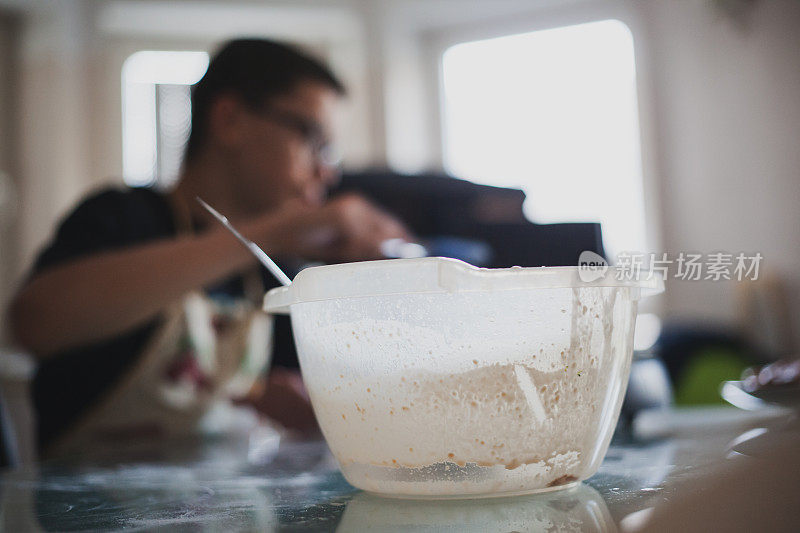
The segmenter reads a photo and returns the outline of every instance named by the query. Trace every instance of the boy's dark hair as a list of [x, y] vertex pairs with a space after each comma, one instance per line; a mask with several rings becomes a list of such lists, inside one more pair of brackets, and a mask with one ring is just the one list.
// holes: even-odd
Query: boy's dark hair
[[194, 159], [204, 143], [208, 134], [208, 115], [212, 103], [220, 94], [232, 94], [238, 97], [247, 105], [257, 108], [263, 105], [266, 99], [288, 93], [301, 81], [315, 81], [324, 84], [340, 95], [345, 95], [345, 87], [325, 65], [289, 45], [263, 39], [235, 39], [223, 45], [212, 59], [205, 74], [192, 90], [192, 110], [191, 129], [186, 150], [186, 160]]

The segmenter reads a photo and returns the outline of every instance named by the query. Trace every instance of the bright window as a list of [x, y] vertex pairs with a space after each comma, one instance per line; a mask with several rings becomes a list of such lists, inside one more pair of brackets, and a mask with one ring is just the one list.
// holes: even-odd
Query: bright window
[[209, 58], [208, 53], [193, 51], [140, 51], [132, 55], [125, 61], [122, 71], [123, 131], [123, 176], [126, 184], [133, 186], [157, 185], [167, 187], [177, 179], [191, 123], [190, 87], [203, 76], [208, 66]]
[[527, 193], [526, 216], [537, 223], [601, 221], [607, 253], [614, 254], [623, 250], [646, 251], [644, 213], [633, 41], [628, 27], [616, 20], [602, 21], [455, 45], [443, 55], [444, 161], [446, 169], [455, 176], [490, 185], [520, 187]]

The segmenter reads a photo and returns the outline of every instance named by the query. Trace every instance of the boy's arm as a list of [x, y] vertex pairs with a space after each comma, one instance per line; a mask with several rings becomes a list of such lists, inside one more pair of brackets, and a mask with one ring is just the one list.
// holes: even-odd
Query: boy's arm
[[[94, 253], [47, 269], [34, 276], [15, 297], [10, 309], [12, 331], [23, 346], [41, 357], [117, 335], [144, 323], [186, 293], [239, 272], [255, 262], [249, 251], [222, 227], [216, 227], [203, 235], [173, 238], [117, 250]], [[349, 196], [331, 202], [322, 208], [312, 209], [292, 206], [239, 225], [240, 232], [260, 245], [269, 254], [277, 256], [286, 254], [331, 261], [347, 261], [380, 258], [380, 242], [389, 238], [407, 238], [407, 233], [400, 223], [359, 197]]]
[[21, 290], [11, 304], [10, 315], [12, 330], [20, 343], [38, 356], [44, 356], [122, 333], [150, 319], [185, 293], [243, 269], [253, 260], [247, 251], [220, 228], [201, 236], [177, 238], [157, 241], [124, 249], [98, 253], [47, 269], [32, 278]]

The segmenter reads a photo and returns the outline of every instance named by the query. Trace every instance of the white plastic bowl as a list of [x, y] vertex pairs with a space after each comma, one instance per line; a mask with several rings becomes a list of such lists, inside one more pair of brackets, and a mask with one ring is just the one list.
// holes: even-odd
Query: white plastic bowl
[[265, 298], [265, 309], [272, 313], [290, 313], [302, 372], [320, 427], [347, 480], [358, 488], [387, 495], [411, 497], [468, 497], [528, 493], [569, 486], [594, 474], [604, 457], [618, 417], [630, 366], [637, 302], [643, 290], [663, 291], [663, 282], [657, 278], [641, 281], [619, 280], [610, 272], [590, 283], [580, 280], [578, 267], [480, 269], [452, 259], [426, 258], [367, 262], [309, 268], [301, 272], [289, 287], [274, 288]]

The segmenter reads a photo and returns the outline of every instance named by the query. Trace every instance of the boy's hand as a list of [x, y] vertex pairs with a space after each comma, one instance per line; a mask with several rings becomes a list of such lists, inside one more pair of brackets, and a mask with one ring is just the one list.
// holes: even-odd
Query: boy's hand
[[362, 197], [355, 195], [343, 195], [316, 209], [299, 203], [291, 203], [269, 216], [269, 221], [265, 235], [259, 244], [263, 243], [266, 250], [277, 255], [296, 255], [304, 258], [332, 262], [360, 261], [383, 258], [380, 247], [382, 242], [395, 238], [410, 240], [410, 233], [401, 222]]

